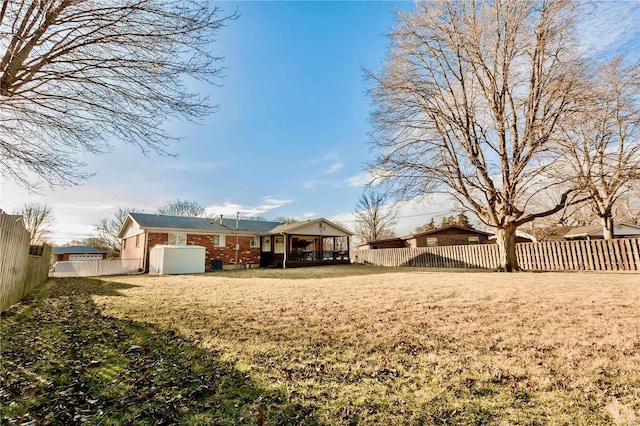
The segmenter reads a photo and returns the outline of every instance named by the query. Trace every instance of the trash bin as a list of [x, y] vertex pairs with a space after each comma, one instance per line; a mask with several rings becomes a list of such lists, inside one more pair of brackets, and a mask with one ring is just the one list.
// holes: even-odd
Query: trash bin
[[222, 259], [215, 259], [212, 261], [212, 265], [211, 265], [213, 270], [222, 270], [223, 268], [223, 263]]

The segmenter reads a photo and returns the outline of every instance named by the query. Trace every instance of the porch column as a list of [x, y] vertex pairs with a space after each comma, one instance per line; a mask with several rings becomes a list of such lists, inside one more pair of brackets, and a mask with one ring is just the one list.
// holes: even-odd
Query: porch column
[[350, 237], [347, 235], [347, 253], [347, 258], [349, 261], [350, 263]]

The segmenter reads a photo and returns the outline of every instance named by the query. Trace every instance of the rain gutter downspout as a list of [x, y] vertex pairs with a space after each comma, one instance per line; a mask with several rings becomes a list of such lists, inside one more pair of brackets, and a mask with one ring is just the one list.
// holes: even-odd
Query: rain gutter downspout
[[146, 272], [146, 270], [148, 259], [148, 249], [147, 251], [148, 245], [148, 231], [145, 231], [144, 235], [145, 235], [144, 247], [143, 266], [141, 274]]
[[286, 233], [281, 232], [281, 235], [283, 235], [284, 241], [284, 246], [283, 263], [283, 269], [286, 269], [287, 253], [287, 240]]

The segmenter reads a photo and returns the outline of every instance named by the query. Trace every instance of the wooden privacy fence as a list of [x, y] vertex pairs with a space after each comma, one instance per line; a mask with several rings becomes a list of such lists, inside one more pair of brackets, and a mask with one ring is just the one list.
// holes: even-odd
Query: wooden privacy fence
[[[640, 239], [617, 239], [613, 240], [558, 241], [535, 243], [523, 243], [515, 244], [519, 266], [526, 270], [574, 270], [597, 271], [640, 271]], [[498, 246], [494, 244], [458, 246], [358, 250], [352, 251], [352, 260], [356, 263], [384, 266], [401, 266], [459, 268], [477, 268], [496, 269], [498, 265]]]
[[113, 260], [100, 260], [78, 261], [62, 261], [54, 263], [54, 269], [51, 273], [51, 277], [79, 277], [100, 276], [115, 275], [130, 274], [138, 272], [140, 259], [133, 259], [125, 260], [115, 259]]
[[[30, 246], [30, 233], [12, 217], [0, 210], [0, 311], [4, 311], [14, 304], [21, 300], [44, 282], [48, 276], [51, 251], [51, 246], [45, 245], [41, 248], [34, 246]], [[30, 250], [39, 255], [30, 255]]]

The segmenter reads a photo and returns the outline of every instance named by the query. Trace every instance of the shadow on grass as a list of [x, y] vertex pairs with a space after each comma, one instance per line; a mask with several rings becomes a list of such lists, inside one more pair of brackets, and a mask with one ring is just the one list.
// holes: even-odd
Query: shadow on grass
[[273, 268], [239, 269], [231, 269], [211, 272], [199, 275], [206, 276], [223, 277], [241, 279], [267, 278], [297, 280], [313, 280], [325, 278], [346, 278], [355, 276], [384, 274], [402, 272], [409, 272], [408, 268], [387, 267], [357, 264], [346, 264], [342, 265], [332, 265], [289, 268], [285, 269]]
[[161, 330], [148, 324], [103, 316], [92, 300], [93, 295], [120, 295], [119, 290], [132, 286], [125, 284], [78, 278], [49, 280], [36, 294], [3, 317], [1, 327], [2, 342], [1, 359], [2, 386], [0, 393], [2, 424], [23, 423], [35, 420], [37, 424], [219, 424], [223, 425], [260, 424], [262, 417], [265, 424], [317, 424], [313, 407], [290, 403], [284, 394], [257, 384], [246, 374], [221, 361], [219, 353], [202, 349], [172, 331]]

